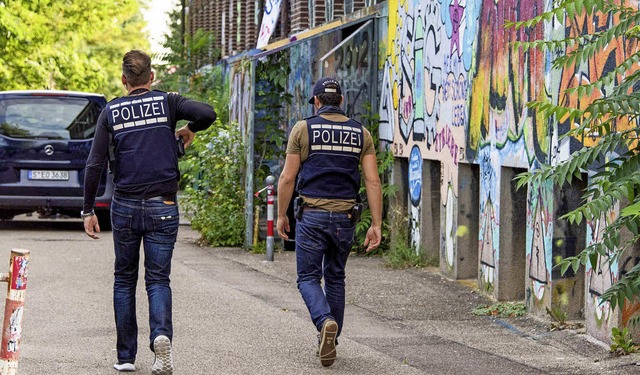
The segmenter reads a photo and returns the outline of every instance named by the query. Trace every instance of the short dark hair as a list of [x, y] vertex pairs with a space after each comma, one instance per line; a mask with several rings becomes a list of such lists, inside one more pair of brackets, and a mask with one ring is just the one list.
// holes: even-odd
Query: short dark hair
[[322, 105], [335, 106], [340, 106], [342, 100], [342, 96], [340, 94], [334, 93], [323, 93], [316, 96]]
[[131, 50], [124, 55], [122, 65], [122, 71], [129, 85], [134, 87], [143, 85], [149, 82], [151, 73], [151, 60], [148, 54], [139, 50]]

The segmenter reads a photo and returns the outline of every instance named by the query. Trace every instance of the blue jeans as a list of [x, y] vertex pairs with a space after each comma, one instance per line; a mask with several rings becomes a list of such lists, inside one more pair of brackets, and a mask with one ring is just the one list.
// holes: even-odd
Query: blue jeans
[[[323, 323], [328, 317], [334, 319], [339, 326], [338, 336], [343, 328], [345, 304], [345, 266], [354, 240], [355, 226], [346, 213], [336, 213], [325, 211], [308, 209], [303, 212], [302, 217], [296, 224], [296, 242], [297, 282], [298, 288], [309, 311], [312, 321], [319, 332]], [[324, 290], [322, 289], [321, 281], [324, 277]]]
[[114, 281], [114, 307], [117, 335], [117, 353], [119, 362], [134, 363], [137, 352], [137, 341], [138, 329], [136, 315], [136, 287], [138, 278], [141, 240], [144, 246], [145, 282], [149, 305], [150, 347], [156, 336], [164, 335], [172, 339], [173, 330], [172, 323], [172, 296], [170, 284], [171, 261], [179, 224], [178, 203], [166, 204], [161, 200], [126, 199], [114, 197], [112, 202], [111, 215], [115, 254]]

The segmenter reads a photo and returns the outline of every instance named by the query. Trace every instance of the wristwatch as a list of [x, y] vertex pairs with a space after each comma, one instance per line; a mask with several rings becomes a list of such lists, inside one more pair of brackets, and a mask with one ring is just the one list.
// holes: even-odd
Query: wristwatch
[[83, 211], [81, 211], [81, 218], [84, 218], [82, 219], [92, 216], [96, 215], [95, 214], [94, 210], [92, 208], [92, 210], [86, 213]]

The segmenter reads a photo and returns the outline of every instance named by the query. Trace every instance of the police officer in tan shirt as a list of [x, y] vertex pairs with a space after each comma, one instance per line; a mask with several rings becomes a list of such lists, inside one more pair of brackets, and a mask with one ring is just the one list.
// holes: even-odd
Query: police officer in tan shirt
[[[372, 221], [364, 243], [368, 252], [378, 247], [381, 241], [382, 195], [376, 160], [375, 147], [370, 132], [358, 122], [347, 117], [341, 109], [343, 98], [339, 83], [333, 78], [326, 77], [318, 80], [314, 85], [313, 96], [309, 101], [318, 110], [316, 115], [296, 123], [289, 137], [285, 164], [278, 183], [278, 212], [277, 229], [280, 236], [287, 241], [290, 228], [286, 211], [297, 181], [297, 190], [300, 196], [296, 200], [296, 244], [297, 280], [298, 288], [319, 334], [318, 352], [322, 366], [332, 366], [336, 357], [336, 340], [343, 327], [345, 303], [345, 266], [354, 240], [355, 228], [362, 206], [357, 199], [361, 183], [360, 168], [362, 169]], [[324, 290], [320, 284], [324, 278]]]

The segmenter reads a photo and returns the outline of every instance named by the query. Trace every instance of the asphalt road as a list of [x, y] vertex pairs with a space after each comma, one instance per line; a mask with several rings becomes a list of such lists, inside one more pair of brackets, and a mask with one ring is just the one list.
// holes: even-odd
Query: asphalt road
[[[264, 255], [252, 254], [237, 248], [215, 249], [195, 245], [199, 235], [186, 226], [181, 226], [173, 261], [172, 282], [174, 301], [174, 355], [177, 374], [488, 374], [630, 374], [638, 371], [639, 356], [611, 357], [603, 345], [592, 342], [579, 332], [547, 332], [545, 323], [532, 319], [492, 319], [469, 314], [471, 308], [486, 301], [481, 295], [462, 284], [444, 279], [434, 270], [394, 270], [384, 267], [381, 259], [355, 256], [350, 258], [347, 268], [347, 298], [346, 325], [338, 347], [338, 359], [332, 368], [322, 368], [315, 354], [316, 333], [296, 288], [294, 252], [277, 252], [274, 262], [266, 262]], [[23, 248], [31, 251], [22, 336], [19, 375], [64, 374], [115, 374], [112, 365], [116, 359], [114, 322], [112, 308], [112, 277], [113, 257], [111, 233], [103, 233], [100, 240], [92, 240], [83, 233], [81, 220], [42, 220], [20, 217], [11, 222], [0, 222], [0, 257], [5, 257], [7, 266], [11, 248]], [[138, 374], [149, 374], [153, 356], [148, 347], [147, 302], [141, 273], [138, 288], [139, 353], [136, 363]]]

